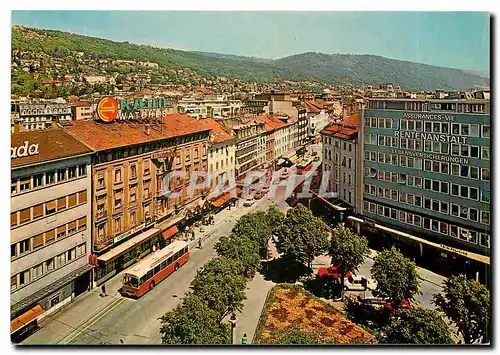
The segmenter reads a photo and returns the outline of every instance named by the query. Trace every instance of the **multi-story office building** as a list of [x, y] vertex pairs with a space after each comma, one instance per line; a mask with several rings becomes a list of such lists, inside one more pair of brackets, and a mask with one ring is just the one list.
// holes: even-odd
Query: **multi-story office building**
[[[73, 121], [71, 126], [65, 127], [70, 133], [93, 149], [92, 186], [93, 206], [91, 222], [93, 253], [97, 255], [98, 265], [95, 276], [98, 285], [137, 261], [137, 257], [142, 257], [151, 252], [153, 245], [168, 242], [169, 233], [162, 237], [162, 233], [180, 221], [178, 217], [184, 217], [181, 213], [204, 207], [209, 189], [190, 190], [191, 175], [195, 172], [207, 171], [208, 149], [210, 129], [187, 115], [170, 114], [164, 117], [165, 123], [163, 127], [151, 127], [147, 125], [135, 123], [113, 123], [105, 124], [87, 120]], [[167, 179], [169, 173], [179, 174], [179, 176]], [[174, 192], [176, 197], [167, 193]]]
[[241, 100], [237, 100], [231, 99], [223, 95], [206, 95], [203, 99], [187, 98], [181, 99], [177, 104], [178, 108], [177, 109], [180, 114], [184, 114], [185, 113], [194, 118], [229, 118], [238, 116], [243, 105]]
[[[235, 169], [235, 176], [238, 183], [243, 183], [246, 175], [249, 171], [257, 169], [260, 167], [262, 145], [265, 147], [265, 139], [262, 135], [265, 129], [264, 127], [264, 123], [259, 121], [253, 121], [248, 123], [232, 126], [233, 134], [236, 138], [236, 147], [235, 158], [236, 162]], [[262, 144], [262, 140], [264, 140], [264, 144]]]
[[50, 130], [15, 133], [11, 135], [11, 278], [11, 333], [19, 333], [33, 321], [52, 313], [92, 287], [91, 278], [92, 266], [88, 263], [91, 249], [91, 203], [90, 199], [91, 177], [91, 149], [59, 128]]
[[73, 120], [79, 120], [92, 119], [95, 111], [94, 110], [94, 106], [92, 102], [88, 101], [78, 101], [71, 104], [71, 108], [72, 116]]
[[419, 236], [457, 246], [484, 254], [490, 254], [490, 207], [491, 199], [490, 174], [490, 101], [482, 99], [444, 99], [420, 100], [402, 99], [369, 99], [367, 108], [363, 110], [360, 138], [363, 149], [364, 172], [362, 182], [364, 191], [363, 204], [363, 215], [380, 223], [413, 232]]
[[323, 146], [322, 152], [323, 160], [323, 174], [329, 174], [327, 192], [332, 192], [337, 194], [336, 196], [354, 208], [354, 212], [360, 212], [362, 190], [360, 185], [357, 182], [358, 170], [362, 171], [357, 163], [357, 157], [359, 153], [358, 138], [359, 124], [360, 126], [359, 112], [344, 120], [343, 122], [333, 124], [321, 131]]
[[17, 103], [12, 105], [11, 111], [19, 113], [19, 121], [23, 126], [24, 130], [40, 130], [50, 128], [54, 122], [69, 122], [71, 119], [71, 107], [69, 104], [61, 103], [54, 103]]

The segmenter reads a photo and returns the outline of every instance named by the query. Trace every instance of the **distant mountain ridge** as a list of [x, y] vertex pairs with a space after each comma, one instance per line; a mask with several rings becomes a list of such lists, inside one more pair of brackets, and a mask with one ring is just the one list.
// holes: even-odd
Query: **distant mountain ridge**
[[[120, 42], [51, 30], [45, 30], [12, 26], [12, 50], [41, 51], [49, 54], [58, 48], [73, 51], [80, 51], [97, 55], [104, 58], [123, 59], [131, 59], [156, 62], [161, 66], [174, 69], [190, 68], [201, 75], [234, 77], [245, 81], [272, 82], [277, 80], [314, 81], [335, 85], [348, 83], [376, 85], [383, 83], [394, 83], [406, 90], [433, 90], [437, 89], [454, 90], [463, 90], [490, 85], [489, 78], [468, 71], [434, 66], [406, 61], [396, 60], [374, 55], [329, 54], [309, 52], [290, 56], [275, 60], [216, 53], [186, 51]], [[38, 36], [27, 36], [30, 31]]]

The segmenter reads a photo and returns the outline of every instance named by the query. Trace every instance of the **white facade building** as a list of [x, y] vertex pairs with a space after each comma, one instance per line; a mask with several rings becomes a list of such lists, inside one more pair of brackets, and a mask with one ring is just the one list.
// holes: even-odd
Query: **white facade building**
[[197, 118], [228, 118], [238, 116], [243, 105], [241, 100], [234, 100], [229, 98], [224, 95], [206, 95], [203, 99], [185, 98], [181, 99], [177, 104], [177, 109], [180, 114], [187, 113], [190, 117]]
[[25, 131], [40, 130], [50, 128], [53, 122], [67, 122], [71, 121], [72, 114], [70, 105], [65, 103], [46, 103], [26, 104], [23, 103], [19, 104], [13, 104], [12, 111], [19, 113], [19, 120]]
[[91, 272], [93, 267], [88, 263], [91, 250], [91, 149], [59, 129], [52, 129], [47, 131], [25, 132], [12, 134], [11, 158], [12, 166], [11, 197], [11, 332], [22, 331], [16, 318], [35, 307], [40, 312], [38, 319], [52, 313], [92, 287]]

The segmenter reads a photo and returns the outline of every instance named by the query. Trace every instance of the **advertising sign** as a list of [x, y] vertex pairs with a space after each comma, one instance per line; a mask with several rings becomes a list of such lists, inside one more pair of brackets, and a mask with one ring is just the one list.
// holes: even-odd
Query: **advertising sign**
[[167, 109], [169, 106], [166, 98], [145, 99], [141, 98], [137, 98], [132, 100], [126, 99], [117, 99], [107, 95], [100, 100], [97, 106], [97, 115], [100, 120], [107, 123], [110, 123], [114, 121], [130, 121], [151, 118], [159, 118], [164, 116], [168, 113]]

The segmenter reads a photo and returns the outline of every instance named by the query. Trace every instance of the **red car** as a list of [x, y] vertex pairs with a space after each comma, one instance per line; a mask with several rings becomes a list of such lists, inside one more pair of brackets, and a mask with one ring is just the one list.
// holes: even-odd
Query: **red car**
[[[319, 278], [326, 277], [330, 277], [335, 279], [339, 279], [340, 275], [337, 270], [337, 266], [336, 266], [331, 265], [333, 266], [331, 266], [327, 268], [319, 268], [317, 275]], [[346, 272], [348, 273], [345, 276], [345, 278], [351, 278], [352, 276], [350, 272]]]
[[[384, 307], [386, 310], [391, 311], [395, 310], [395, 301], [392, 301], [385, 304]], [[401, 308], [407, 309], [411, 308], [409, 301], [405, 300], [401, 302], [400, 307]]]

